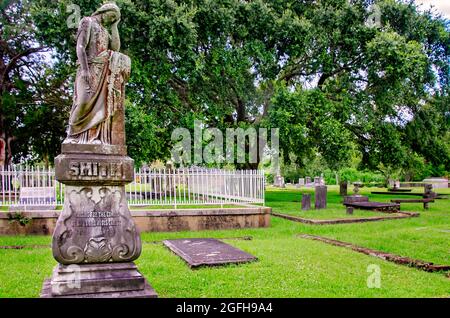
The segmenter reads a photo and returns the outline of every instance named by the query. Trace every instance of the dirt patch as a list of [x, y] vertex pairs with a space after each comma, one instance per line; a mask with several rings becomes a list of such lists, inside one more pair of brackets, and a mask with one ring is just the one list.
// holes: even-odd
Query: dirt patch
[[[434, 263], [421, 260], [414, 259], [380, 251], [372, 249], [362, 247], [349, 243], [318, 236], [310, 235], [306, 234], [298, 235], [301, 238], [315, 240], [336, 246], [343, 247], [353, 250], [357, 252], [372, 256], [398, 264], [404, 265], [420, 269], [429, 272], [450, 271], [450, 265], [435, 265]], [[448, 278], [449, 273], [447, 273]]]
[[343, 218], [337, 219], [319, 220], [302, 218], [280, 213], [272, 212], [271, 215], [287, 219], [292, 221], [299, 222], [307, 224], [316, 225], [329, 225], [338, 224], [355, 223], [359, 223], [376, 221], [380, 221], [396, 219], [402, 219], [406, 218], [417, 217], [421, 214], [413, 212], [405, 212], [391, 213], [386, 216], [381, 216], [357, 218]]

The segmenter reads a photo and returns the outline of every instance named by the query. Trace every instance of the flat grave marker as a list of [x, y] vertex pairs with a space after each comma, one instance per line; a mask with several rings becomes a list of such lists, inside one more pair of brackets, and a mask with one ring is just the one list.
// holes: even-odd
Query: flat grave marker
[[206, 238], [191, 238], [187, 239], [164, 240], [163, 244], [180, 257], [192, 268], [203, 266], [215, 266], [219, 265], [244, 263], [257, 260], [256, 257], [230, 245], [216, 239]]

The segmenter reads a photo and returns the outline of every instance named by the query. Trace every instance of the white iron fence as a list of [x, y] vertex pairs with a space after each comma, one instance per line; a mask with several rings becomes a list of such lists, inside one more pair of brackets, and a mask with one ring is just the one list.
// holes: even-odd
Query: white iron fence
[[[173, 206], [206, 205], [243, 204], [264, 204], [265, 180], [263, 171], [255, 170], [232, 171], [217, 169], [189, 168], [172, 170], [164, 169], [142, 169], [135, 169], [134, 181], [126, 186], [128, 204], [132, 206]], [[56, 181], [54, 170], [35, 167], [17, 167], [13, 166], [0, 171], [0, 206], [50, 206], [63, 205], [64, 199], [64, 185]]]

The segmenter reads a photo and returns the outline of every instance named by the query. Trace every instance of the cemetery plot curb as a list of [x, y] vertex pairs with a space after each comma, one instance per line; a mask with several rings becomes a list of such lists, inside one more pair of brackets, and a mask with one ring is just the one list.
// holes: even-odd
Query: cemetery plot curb
[[164, 240], [163, 244], [173, 252], [184, 260], [188, 264], [190, 268], [197, 268], [203, 266], [214, 266], [230, 264], [237, 264], [250, 262], [258, 260], [256, 257], [237, 248], [216, 239], [208, 238], [185, 238], [187, 239]]
[[332, 225], [337, 224], [358, 223], [378, 221], [394, 220], [398, 219], [402, 219], [421, 216], [419, 213], [411, 212], [404, 212], [392, 213], [388, 216], [373, 217], [357, 218], [348, 218], [334, 219], [322, 220], [308, 219], [294, 216], [280, 213], [272, 212], [271, 215], [278, 217], [301, 223], [313, 225]]
[[372, 249], [361, 247], [350, 243], [327, 238], [319, 236], [305, 234], [301, 234], [297, 237], [301, 238], [319, 241], [328, 244], [341, 247], [347, 248], [360, 253], [372, 256], [391, 262], [398, 264], [416, 268], [425, 271], [429, 272], [450, 271], [450, 265], [435, 265], [434, 263], [416, 259], [405, 257]]

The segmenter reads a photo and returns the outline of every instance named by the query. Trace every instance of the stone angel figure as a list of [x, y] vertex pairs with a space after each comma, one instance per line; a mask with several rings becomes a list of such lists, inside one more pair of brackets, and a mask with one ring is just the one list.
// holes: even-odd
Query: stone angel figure
[[[79, 144], [125, 145], [123, 106], [125, 94], [125, 85], [130, 76], [131, 62], [129, 57], [119, 52], [121, 44], [118, 29], [118, 25], [121, 19], [120, 8], [114, 2], [106, 2], [92, 16], [84, 17], [81, 21], [78, 29], [76, 49], [78, 66], [75, 83], [73, 103], [69, 120], [68, 135], [64, 143]], [[111, 28], [111, 35], [107, 29]]]

